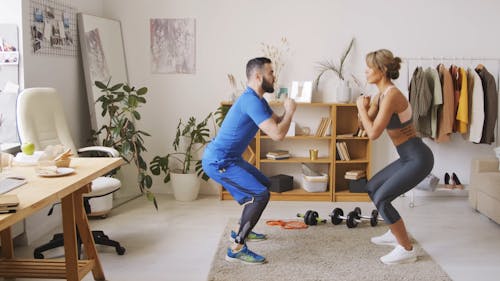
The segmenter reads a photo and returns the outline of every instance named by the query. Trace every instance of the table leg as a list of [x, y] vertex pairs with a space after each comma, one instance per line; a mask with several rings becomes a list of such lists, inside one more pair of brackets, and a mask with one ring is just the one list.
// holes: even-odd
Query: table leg
[[1, 253], [2, 257], [6, 258], [7, 259], [12, 259], [14, 256], [14, 251], [12, 237], [11, 232], [11, 228], [9, 227], [0, 232], [0, 238], [2, 251]]
[[87, 193], [90, 192], [90, 184], [86, 192], [83, 188], [75, 194], [76, 197], [79, 203], [75, 205], [75, 215], [77, 227], [83, 245], [88, 259], [94, 260], [94, 266], [92, 270], [93, 275], [95, 280], [105, 280], [103, 269], [98, 256], [95, 244], [92, 233], [89, 226], [87, 216], [84, 209], [83, 204], [83, 193]]
[[62, 212], [63, 226], [64, 248], [65, 253], [66, 273], [66, 279], [69, 281], [75, 281], [79, 280], [78, 271], [78, 265], [77, 242], [76, 236], [75, 215], [75, 206], [79, 205], [77, 201], [76, 203], [74, 192], [62, 198]]

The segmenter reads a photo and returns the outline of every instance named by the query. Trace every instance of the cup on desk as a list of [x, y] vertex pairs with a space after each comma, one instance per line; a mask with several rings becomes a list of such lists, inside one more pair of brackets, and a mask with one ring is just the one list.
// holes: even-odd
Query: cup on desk
[[1, 173], [4, 168], [10, 168], [12, 167], [13, 155], [4, 152], [0, 152], [0, 171]]
[[318, 149], [309, 149], [309, 152], [310, 160], [317, 160], [318, 158]]

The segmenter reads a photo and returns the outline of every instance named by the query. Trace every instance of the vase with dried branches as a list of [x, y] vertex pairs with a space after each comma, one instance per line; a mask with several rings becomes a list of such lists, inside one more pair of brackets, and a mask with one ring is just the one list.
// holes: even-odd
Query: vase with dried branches
[[348, 46], [344, 51], [341, 57], [338, 65], [332, 60], [328, 60], [322, 61], [318, 63], [318, 69], [319, 73], [314, 83], [315, 88], [317, 89], [321, 78], [325, 73], [331, 71], [336, 74], [340, 81], [337, 91], [337, 101], [342, 102], [349, 102], [351, 98], [350, 90], [348, 82], [346, 80], [344, 69], [346, 60], [352, 49], [356, 39], [352, 38]]
[[285, 55], [290, 52], [289, 42], [286, 37], [282, 37], [278, 46], [273, 45], [265, 43], [261, 43], [262, 51], [265, 57], [271, 59], [274, 72], [275, 80], [275, 85], [278, 89], [277, 92], [275, 88], [276, 97], [279, 98], [279, 93], [281, 93], [280, 89], [280, 75], [285, 65]]

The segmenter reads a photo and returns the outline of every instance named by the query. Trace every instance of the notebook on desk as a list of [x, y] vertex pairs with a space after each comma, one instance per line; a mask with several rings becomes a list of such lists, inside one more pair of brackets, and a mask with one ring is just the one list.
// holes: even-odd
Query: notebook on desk
[[19, 204], [19, 200], [16, 194], [5, 194], [4, 195], [0, 195], [0, 214], [16, 212], [17, 208]]
[[5, 177], [7, 178], [0, 179], [0, 194], [3, 194], [8, 192], [20, 186], [21, 186], [27, 182], [26, 179], [25, 179], [21, 177]]

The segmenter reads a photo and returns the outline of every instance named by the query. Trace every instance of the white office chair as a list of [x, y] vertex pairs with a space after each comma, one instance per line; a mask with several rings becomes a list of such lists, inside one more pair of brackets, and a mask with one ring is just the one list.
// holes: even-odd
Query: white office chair
[[[119, 157], [119, 153], [115, 149], [107, 147], [95, 146], [83, 148], [77, 150], [72, 139], [66, 119], [62, 104], [56, 90], [52, 88], [27, 88], [18, 96], [17, 107], [17, 118], [18, 130], [21, 143], [28, 141], [34, 143], [37, 150], [43, 150], [49, 145], [56, 145], [60, 144], [67, 148], [70, 148], [73, 154], [91, 151], [98, 151], [106, 153], [110, 156], [115, 157]], [[109, 177], [100, 177], [92, 182], [90, 193], [84, 195], [84, 200], [86, 212], [90, 216], [105, 216], [111, 210], [112, 204], [103, 204], [103, 200], [112, 202], [112, 193], [118, 190], [121, 186], [121, 182], [115, 178]], [[101, 231], [93, 231], [94, 239], [96, 243], [115, 247], [118, 254], [121, 255], [126, 251], [118, 242], [111, 240]], [[50, 249], [63, 245], [62, 236], [56, 234], [50, 242], [40, 247], [35, 250], [35, 258], [43, 258], [41, 252]]]

